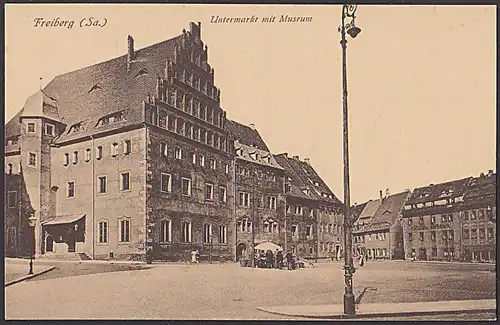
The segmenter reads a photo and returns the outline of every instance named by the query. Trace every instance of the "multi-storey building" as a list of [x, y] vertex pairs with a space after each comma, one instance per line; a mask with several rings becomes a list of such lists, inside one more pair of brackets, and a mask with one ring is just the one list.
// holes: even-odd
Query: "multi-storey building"
[[460, 212], [464, 197], [471, 178], [461, 179], [439, 184], [431, 184], [428, 186], [415, 189], [406, 203], [404, 208], [402, 221], [403, 225], [404, 239], [404, 247], [406, 259], [414, 258], [420, 260], [438, 260], [461, 259], [461, 250], [462, 232], [460, 218]]
[[[58, 76], [29, 98], [22, 109], [5, 127], [5, 161], [8, 176], [15, 179], [8, 184], [23, 184], [17, 195], [24, 190], [26, 207], [15, 211], [12, 185], [7, 185], [6, 234], [13, 238], [24, 232], [31, 213], [37, 220], [34, 230], [36, 254], [86, 255], [95, 259], [143, 259], [147, 250], [152, 250], [156, 259], [167, 260], [184, 258], [194, 250], [199, 250], [202, 259], [234, 258], [253, 244], [268, 240], [286, 247], [294, 237], [302, 252], [312, 252], [312, 229], [316, 215], [293, 200], [295, 215], [301, 214], [301, 237], [298, 236], [298, 218], [296, 222], [295, 236], [286, 236], [294, 221], [286, 224], [285, 169], [301, 184], [305, 183], [296, 172], [310, 173], [314, 194], [311, 202], [321, 202], [330, 211], [340, 204], [312, 168], [299, 161], [297, 166], [287, 158], [287, 166], [280, 166], [255, 129], [228, 120], [220, 104], [220, 91], [215, 85], [214, 70], [208, 62], [208, 49], [201, 39], [201, 24], [190, 23], [190, 29], [173, 38], [136, 51], [133, 37], [128, 37], [126, 55]], [[12, 239], [6, 243], [10, 254], [21, 251]], [[19, 218], [21, 222], [14, 233], [13, 226]], [[308, 185], [298, 190], [301, 194]]]
[[236, 155], [235, 184], [235, 222], [236, 226], [235, 237], [237, 259], [243, 257], [248, 258], [251, 253], [251, 247], [264, 241], [269, 241], [282, 246], [285, 244], [285, 224], [284, 220], [285, 200], [283, 189], [284, 183], [284, 169], [277, 162], [253, 125], [249, 127], [240, 124], [234, 121], [228, 121], [228, 129], [234, 142], [234, 147]]
[[226, 128], [226, 113], [220, 106], [220, 90], [214, 86], [214, 71], [208, 63], [208, 50], [201, 40], [201, 26], [191, 22], [189, 32], [183, 31], [181, 36], [135, 51], [133, 37], [128, 37], [128, 53], [117, 58], [56, 77], [48, 85], [28, 99], [21, 112], [10, 122], [8, 139], [18, 138], [19, 155], [6, 156], [6, 163], [21, 164], [28, 193], [38, 221], [35, 231], [38, 253], [52, 252], [56, 253], [79, 252], [97, 258], [134, 258], [143, 256], [147, 246], [153, 247], [157, 258], [180, 256], [197, 247], [203, 255], [213, 250], [216, 255], [232, 255], [231, 237], [233, 196], [232, 179], [232, 147]]
[[496, 260], [496, 175], [491, 169], [486, 175], [482, 174], [478, 177], [472, 179], [464, 196], [464, 200], [460, 210], [462, 228], [461, 241], [463, 259], [466, 261], [492, 261]]
[[[354, 232], [354, 243], [358, 254], [363, 254], [369, 259], [404, 259], [403, 242], [403, 232], [399, 221], [403, 207], [410, 194], [409, 190], [404, 192], [391, 195], [387, 195], [381, 199], [377, 209], [371, 218], [370, 222], [359, 228]], [[372, 215], [372, 211], [368, 211], [364, 216]]]
[[342, 250], [342, 204], [321, 179], [311, 166], [309, 161], [300, 161], [298, 156], [290, 157], [285, 153], [274, 156], [277, 162], [285, 169], [286, 221], [286, 243], [285, 248], [295, 251], [299, 256], [313, 258], [332, 256], [339, 256]]

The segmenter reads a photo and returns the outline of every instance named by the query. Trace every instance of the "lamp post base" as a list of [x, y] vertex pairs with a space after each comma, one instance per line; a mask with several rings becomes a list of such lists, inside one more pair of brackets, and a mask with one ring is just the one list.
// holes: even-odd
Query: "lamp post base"
[[29, 265], [29, 270], [28, 274], [31, 275], [33, 274], [33, 262], [31, 259]]
[[344, 314], [351, 315], [355, 315], [355, 299], [354, 294], [350, 293], [345, 293], [343, 297], [344, 303]]

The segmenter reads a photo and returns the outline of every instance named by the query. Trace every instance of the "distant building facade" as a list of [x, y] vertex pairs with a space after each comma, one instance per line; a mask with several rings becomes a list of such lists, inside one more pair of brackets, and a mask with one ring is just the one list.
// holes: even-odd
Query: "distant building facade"
[[496, 260], [496, 188], [496, 175], [491, 169], [486, 175], [482, 174], [478, 177], [472, 179], [465, 194], [463, 203], [460, 210], [462, 229], [461, 239], [462, 247], [462, 254], [463, 260], [477, 262], [492, 261]]
[[[354, 242], [356, 250], [356, 255], [362, 254], [369, 259], [404, 259], [403, 242], [403, 232], [400, 223], [401, 214], [403, 207], [411, 192], [408, 190], [404, 192], [391, 195], [387, 192], [385, 197], [383, 197], [378, 201], [369, 201], [377, 203], [364, 206], [369, 210], [364, 216], [372, 216], [368, 224], [359, 225], [354, 232]], [[371, 207], [377, 206], [376, 212], [372, 214]]]
[[428, 186], [415, 189], [406, 203], [404, 208], [402, 221], [403, 225], [405, 255], [406, 259], [429, 260], [458, 260], [462, 258], [461, 253], [462, 230], [461, 227], [461, 208], [467, 188], [470, 182], [471, 178], [467, 178], [439, 184], [432, 184]]

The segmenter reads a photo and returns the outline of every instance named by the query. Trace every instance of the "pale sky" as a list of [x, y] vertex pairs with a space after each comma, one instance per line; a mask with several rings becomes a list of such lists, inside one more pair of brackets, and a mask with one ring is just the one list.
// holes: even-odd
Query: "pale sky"
[[[128, 33], [134, 37], [137, 49], [177, 36], [191, 21], [202, 22], [202, 39], [209, 48], [209, 62], [215, 70], [215, 83], [221, 90], [221, 105], [229, 118], [244, 124], [254, 123], [273, 153], [287, 152], [291, 156], [309, 157], [313, 166], [339, 198], [343, 199], [341, 52], [337, 28], [340, 22], [341, 5], [322, 6], [178, 5], [6, 5], [6, 122], [22, 107], [27, 97], [39, 89], [41, 76], [46, 85], [54, 76], [126, 54]], [[363, 30], [355, 40], [348, 39], [349, 130], [350, 156], [351, 204], [377, 198], [379, 190], [389, 188], [391, 193], [479, 174], [495, 168], [496, 130], [496, 8], [492, 6], [399, 6], [358, 6], [356, 23]], [[231, 17], [264, 16], [283, 14], [314, 17], [311, 23], [211, 24], [211, 15]], [[73, 28], [34, 28], [33, 20], [38, 17], [46, 19], [76, 20]], [[104, 28], [81, 28], [77, 26], [82, 18], [91, 16], [109, 21]]]

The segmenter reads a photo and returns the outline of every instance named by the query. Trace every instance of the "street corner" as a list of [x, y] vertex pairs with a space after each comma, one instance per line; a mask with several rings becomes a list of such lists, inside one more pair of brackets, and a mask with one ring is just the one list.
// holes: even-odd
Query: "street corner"
[[31, 279], [56, 269], [56, 267], [51, 265], [34, 265], [32, 274], [29, 274], [29, 265], [18, 264], [14, 264], [6, 263], [5, 270], [5, 287], [11, 286], [11, 285]]

